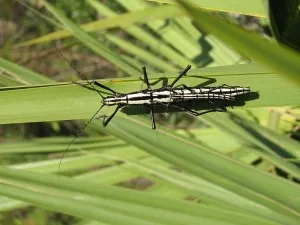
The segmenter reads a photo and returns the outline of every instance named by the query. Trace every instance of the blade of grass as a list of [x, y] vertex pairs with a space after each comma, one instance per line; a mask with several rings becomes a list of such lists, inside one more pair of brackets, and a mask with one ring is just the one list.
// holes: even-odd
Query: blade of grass
[[[188, 59], [192, 60], [201, 54], [201, 48], [198, 42], [193, 39], [188, 33], [184, 32], [177, 23], [173, 21], [171, 26], [167, 24], [162, 20], [148, 20], [146, 25], [158, 36], [165, 42], [168, 43], [175, 49]], [[129, 11], [137, 11], [142, 10], [148, 8], [153, 8], [152, 4], [142, 0], [130, 1], [116, 0], [119, 4]]]
[[5, 59], [0, 57], [0, 68], [1, 68], [8, 73], [13, 75], [17, 77], [18, 79], [22, 81], [27, 82], [30, 84], [46, 84], [53, 83], [53, 81], [51, 79], [27, 69], [19, 65], [9, 61]]
[[[221, 11], [235, 13], [248, 15], [260, 17], [266, 17], [266, 14], [262, 4], [261, 0], [248, 0], [240, 1], [220, 0], [216, 0], [212, 1], [208, 0], [190, 0], [190, 1], [195, 7], [199, 7], [203, 9], [205, 9], [217, 11]], [[176, 0], [149, 0], [151, 1], [165, 3], [176, 3]]]
[[[173, 6], [162, 6], [164, 7], [159, 7], [147, 9], [135, 12], [131, 12], [116, 16], [112, 18], [105, 19], [93, 22], [87, 23], [81, 26], [82, 29], [87, 32], [96, 31], [105, 31], [105, 30], [119, 27], [123, 28], [127, 28], [131, 26], [136, 23], [145, 23], [152, 20], [159, 19], [164, 19], [177, 16], [182, 16], [185, 12], [177, 7]], [[24, 42], [18, 44], [18, 46], [28, 46], [45, 42], [49, 42], [50, 40], [54, 40], [69, 37], [73, 34], [69, 31], [57, 31], [32, 40]]]
[[[284, 160], [284, 155], [285, 157], [290, 154], [288, 149], [281, 148], [274, 143], [270, 139], [264, 138], [263, 134], [264, 133], [260, 134], [258, 125], [250, 122], [241, 118], [234, 114], [222, 114], [217, 117], [210, 115], [206, 115], [200, 118], [207, 123], [224, 131], [244, 144], [244, 146], [251, 146], [256, 149], [256, 153], [265, 159], [273, 163], [280, 168], [288, 172], [292, 175], [299, 179], [300, 177], [300, 169], [295, 165]], [[300, 146], [298, 144], [298, 149]]]
[[[0, 89], [0, 104], [3, 108], [0, 112], [0, 124], [29, 122], [48, 121], [79, 119], [85, 119], [90, 118], [95, 111], [101, 106], [101, 99], [97, 93], [74, 84], [60, 83], [61, 84], [26, 87], [18, 87], [4, 88]], [[195, 86], [200, 84], [203, 80], [198, 75], [209, 77], [215, 77], [218, 81], [212, 86], [217, 86], [222, 84], [246, 86], [250, 86], [252, 91], [259, 91], [259, 99], [247, 102], [243, 107], [283, 106], [284, 105], [299, 105], [299, 89], [296, 85], [289, 82], [278, 75], [270, 73], [266, 70], [250, 64], [251, 65], [240, 65], [192, 70], [180, 81], [189, 86]], [[140, 90], [142, 85], [140, 80], [135, 78], [121, 78], [123, 79], [101, 80], [101, 83], [111, 88], [120, 93], [126, 93]], [[169, 84], [178, 74], [174, 72], [164, 73], [164, 76], [169, 79]], [[104, 107], [100, 114], [101, 115], [112, 113], [114, 107]], [[158, 81], [158, 77], [149, 76], [151, 82]], [[141, 112], [131, 110], [130, 114], [141, 114]], [[152, 87], [161, 87], [161, 81]], [[122, 113], [117, 114], [122, 116]]]
[[202, 10], [195, 8], [189, 3], [186, 1], [176, 1], [185, 9], [186, 9], [194, 20], [196, 27], [200, 30], [204, 30], [211, 33], [246, 56], [253, 58], [257, 62], [279, 73], [292, 80], [299, 85], [300, 81], [299, 70], [300, 72], [300, 54], [286, 46], [269, 42], [254, 34], [251, 34], [234, 25], [225, 22], [216, 16], [210, 15]]
[[[151, 34], [140, 27], [137, 25], [123, 28], [123, 30], [131, 35], [141, 42], [148, 46], [156, 53], [165, 57], [174, 64], [179, 66], [183, 68], [184, 67], [188, 64], [195, 65], [191, 61], [184, 57], [172, 48], [155, 37]], [[108, 17], [113, 17], [118, 16], [118, 14], [106, 6], [105, 3], [101, 3], [98, 1], [93, 0], [89, 0], [86, 2], [96, 9], [99, 13], [103, 14]], [[171, 12], [166, 11], [164, 15], [170, 15]], [[172, 10], [172, 12], [176, 11], [177, 10]], [[149, 10], [151, 9], [147, 9], [145, 10]], [[156, 10], [160, 10], [162, 9], [158, 9]], [[137, 12], [132, 12], [135, 13]]]
[[[159, 133], [159, 137], [161, 141], [157, 142], [157, 137], [150, 128], [132, 118], [128, 119], [123, 118], [119, 118], [118, 121], [114, 120], [105, 130], [114, 135], [152, 154], [193, 174], [234, 192], [251, 200], [264, 205], [279, 213], [287, 216], [296, 220], [300, 218], [300, 210], [298, 202], [299, 194], [298, 187], [292, 183], [286, 181], [240, 163], [213, 151], [208, 150], [185, 139], [175, 138], [169, 133]], [[289, 193], [289, 196], [283, 195], [281, 193]], [[272, 185], [272, 189], [268, 188]]]
[[162, 71], [169, 70], [171, 70], [175, 67], [169, 63], [164, 61], [163, 58], [159, 57], [156, 55], [128, 41], [121, 38], [116, 35], [105, 34], [105, 37], [111, 42], [117, 46], [124, 51], [125, 51], [131, 55], [133, 55], [139, 59], [144, 61], [147, 62], [147, 65], [151, 65], [158, 69]]
[[219, 224], [241, 224], [239, 223], [248, 224], [256, 223], [263, 224], [279, 224], [275, 222], [268, 221], [258, 217], [249, 216], [245, 214], [234, 213], [223, 210], [219, 210], [212, 207], [187, 202], [187, 201], [174, 200], [144, 193], [140, 193], [122, 188], [112, 187], [107, 187], [103, 185], [85, 182], [63, 177], [60, 179], [56, 176], [49, 174], [47, 177], [41, 174], [9, 169], [1, 168], [0, 172], [1, 180], [1, 184], [0, 193], [4, 193], [9, 196], [32, 202], [41, 206], [69, 213], [86, 218], [112, 222], [119, 224], [122, 220], [136, 225], [138, 221], [142, 224], [188, 224], [196, 223], [200, 220], [206, 223]]

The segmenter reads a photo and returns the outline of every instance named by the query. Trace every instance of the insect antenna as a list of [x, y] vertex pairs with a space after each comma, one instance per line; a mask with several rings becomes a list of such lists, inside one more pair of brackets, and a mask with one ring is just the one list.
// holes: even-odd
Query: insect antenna
[[[66, 59], [66, 58], [56, 46], [55, 47], [60, 56], [64, 58], [64, 59], [76, 72], [80, 77], [82, 79], [87, 81], [87, 85], [88, 83], [91, 87], [92, 88], [88, 88], [86, 85], [75, 82], [72, 82], [80, 86], [87, 87], [85, 88], [91, 89], [99, 94], [102, 99], [104, 99], [104, 96], [97, 90], [93, 84], [93, 83], [86, 79], [85, 78], [83, 74], [78, 70], [76, 68], [73, 64]], [[102, 105], [85, 124], [73, 138], [71, 142], [69, 143], [67, 147], [64, 151], [59, 163], [59, 167], [58, 170], [60, 173], [61, 164], [64, 157], [66, 153], [74, 142], [81, 134], [83, 131], [96, 116], [99, 112], [104, 106], [104, 104], [102, 104]], [[100, 84], [100, 85], [105, 87], [105, 86]]]
[[[87, 81], [87, 83], [92, 87], [92, 91], [93, 90], [99, 94], [102, 99], [104, 98], [102, 94], [97, 90], [93, 84], [93, 83], [86, 79], [85, 80], [85, 76], [78, 70], [77, 69], [73, 64], [66, 59], [66, 58], [56, 46], [55, 47], [57, 51], [60, 55], [62, 57], [63, 57], [66, 62], [74, 69], [81, 79]], [[81, 86], [85, 86], [82, 84], [80, 84], [76, 82], [72, 82], [74, 83]]]
[[74, 142], [81, 134], [83, 131], [96, 116], [103, 107], [104, 105], [103, 103], [102, 105], [93, 115], [89, 120], [89, 121], [85, 123], [85, 124], [73, 138], [71, 142], [69, 143], [67, 147], [64, 151], [59, 163], [59, 172], [60, 170], [62, 161], [66, 153], [69, 149], [70, 147]]

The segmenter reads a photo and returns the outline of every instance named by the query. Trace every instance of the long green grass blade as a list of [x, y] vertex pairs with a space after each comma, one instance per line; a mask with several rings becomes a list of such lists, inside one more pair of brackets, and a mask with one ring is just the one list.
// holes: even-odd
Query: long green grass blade
[[[266, 206], [277, 212], [295, 219], [300, 217], [300, 210], [297, 198], [299, 198], [299, 190], [297, 186], [282, 179], [282, 180], [263, 172], [239, 163], [228, 158], [223, 155], [216, 154], [216, 152], [207, 150], [201, 146], [178, 137], [174, 137], [169, 133], [162, 132], [159, 136], [161, 141], [157, 142], [157, 138], [149, 126], [136, 121], [134, 126], [134, 119], [119, 118], [119, 121], [114, 120], [105, 130], [114, 135], [133, 144], [138, 147], [183, 169], [193, 174], [232, 191], [252, 200], [258, 203]], [[289, 193], [289, 197], [281, 195], [282, 192]], [[272, 189], [268, 188], [272, 185]], [[154, 141], [157, 144], [153, 145]]]
[[[204, 9], [212, 10], [217, 11], [222, 11], [241, 14], [250, 15], [260, 17], [266, 17], [265, 9], [263, 7], [262, 1], [260, 0], [248, 0], [240, 1], [220, 0], [216, 0], [212, 1], [208, 0], [190, 0], [190, 2], [194, 5], [192, 6], [200, 7]], [[152, 0], [150, 1], [165, 3], [176, 3], [176, 0]]]
[[8, 73], [16, 76], [16, 81], [20, 80], [20, 82], [31, 84], [46, 84], [53, 83], [53, 81], [51, 79], [27, 69], [5, 59], [0, 57], [0, 68], [1, 68]]
[[[155, 37], [144, 29], [138, 26], [139, 25], [133, 25], [135, 26], [124, 27], [123, 30], [128, 33], [135, 38], [151, 48], [156, 53], [165, 57], [174, 64], [179, 66], [182, 68], [186, 66], [188, 64], [194, 65], [194, 63], [190, 60], [184, 57], [168, 45], [164, 43], [160, 40]], [[105, 3], [100, 3], [99, 1], [93, 0], [88, 0], [87, 3], [88, 3], [93, 7], [100, 13], [110, 18], [114, 18], [115, 17], [119, 15], [111, 9], [106, 6]], [[174, 10], [170, 11], [172, 12], [166, 11], [165, 14], [169, 16], [169, 13], [176, 11]], [[122, 20], [120, 20], [121, 24]], [[150, 9], [145, 9], [148, 10]], [[132, 12], [135, 13], [137, 12]]]
[[300, 55], [294, 50], [282, 45], [269, 42], [261, 38], [257, 35], [248, 33], [249, 32], [244, 31], [238, 27], [225, 22], [219, 17], [210, 15], [202, 10], [195, 8], [189, 3], [185, 1], [178, 1], [190, 14], [194, 21], [196, 27], [201, 30], [204, 30], [211, 33], [246, 56], [253, 58], [256, 62], [269, 68], [279, 73], [292, 80], [299, 85], [300, 81], [299, 70], [300, 72]]
[[[261, 133], [257, 130], [260, 130], [259, 126], [255, 123], [251, 123], [250, 121], [243, 119], [234, 114], [223, 114], [217, 117], [210, 115], [205, 115], [203, 118], [206, 123], [208, 123], [214, 127], [217, 127], [229, 134], [234, 138], [238, 140], [246, 146], [250, 146], [257, 150], [252, 150], [265, 159], [273, 163], [280, 168], [290, 173], [295, 177], [300, 178], [300, 169], [295, 165], [284, 160], [284, 158], [291, 154], [288, 149], [282, 148], [274, 143], [273, 144], [271, 139], [263, 138], [264, 132]], [[292, 153], [290, 157], [293, 157]], [[300, 148], [300, 145], [297, 146]]]
[[251, 224], [256, 223], [269, 225], [278, 223], [260, 218], [238, 213], [234, 213], [223, 210], [219, 210], [209, 206], [202, 206], [198, 204], [185, 201], [174, 200], [153, 195], [127, 190], [121, 188], [109, 187], [97, 184], [78, 181], [73, 179], [49, 175], [46, 177], [42, 174], [25, 172], [25, 171], [16, 170], [1, 168], [0, 172], [1, 180], [1, 184], [0, 193], [16, 198], [27, 201], [46, 208], [54, 210], [59, 210], [67, 213], [85, 218], [108, 222], [115, 224], [151, 224], [180, 224], [185, 223], [196, 224], [200, 221], [205, 221], [206, 224], [240, 224], [243, 220], [243, 224]]
[[[87, 32], [96, 31], [103, 31], [109, 29], [121, 27], [122, 28], [128, 28], [132, 26], [136, 23], [145, 23], [152, 20], [161, 19], [166, 19], [171, 17], [180, 16], [184, 15], [184, 11], [175, 6], [164, 6], [162, 7], [151, 8], [135, 12], [131, 12], [120, 15], [110, 18], [88, 23], [81, 26], [82, 29]], [[27, 46], [44, 42], [48, 42], [52, 39], [53, 40], [69, 37], [72, 35], [72, 31], [57, 31], [35, 39], [17, 44], [20, 46]]]
[[[91, 117], [101, 105], [101, 98], [97, 93], [74, 84], [64, 83], [59, 84], [38, 86], [2, 88], [0, 92], [0, 103], [2, 106], [0, 113], [0, 124], [63, 120], [80, 119], [86, 119]], [[280, 76], [269, 72], [266, 70], [250, 64], [251, 65], [241, 65], [200, 69], [192, 70], [180, 81], [189, 86], [195, 86], [200, 84], [204, 81], [203, 77], [217, 78], [217, 82], [211, 86], [216, 86], [224, 84], [232, 85], [249, 86], [253, 92], [259, 92], [259, 98], [248, 102], [242, 107], [259, 107], [270, 106], [299, 105], [299, 88], [294, 84], [284, 79]], [[121, 93], [126, 93], [140, 90], [142, 85], [140, 79], [132, 78], [121, 78], [123, 79], [102, 80], [101, 83]], [[179, 74], [174, 72], [164, 73], [164, 77], [169, 79], [169, 84]], [[113, 111], [113, 107], [104, 107], [100, 115], [109, 114]], [[163, 77], [150, 76], [151, 83], [157, 81]], [[163, 83], [159, 82], [154, 87], [161, 87]], [[140, 114], [141, 112], [132, 111], [131, 114]]]

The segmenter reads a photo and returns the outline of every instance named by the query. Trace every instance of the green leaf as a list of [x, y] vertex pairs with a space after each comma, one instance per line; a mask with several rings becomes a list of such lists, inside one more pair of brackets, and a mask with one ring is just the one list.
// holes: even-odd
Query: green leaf
[[[155, 37], [144, 29], [136, 25], [131, 25], [133, 26], [123, 27], [122, 30], [126, 32], [135, 38], [146, 46], [148, 46], [156, 53], [161, 56], [165, 57], [174, 64], [182, 68], [189, 64], [194, 65], [192, 61], [184, 57], [168, 45], [161, 40]], [[107, 7], [106, 3], [101, 3], [95, 0], [88, 0], [87, 3], [88, 3], [97, 10], [97, 12], [110, 18], [117, 18], [124, 15], [119, 15], [111, 9]], [[162, 7], [153, 9], [153, 8], [142, 10], [145, 11], [151, 10], [150, 14], [153, 16], [153, 13], [157, 13], [157, 11], [161, 10], [165, 7], [170, 7], [168, 6], [164, 6]], [[178, 7], [174, 7], [174, 10], [168, 11], [167, 9], [162, 15], [171, 15], [171, 13], [178, 11]], [[124, 14], [130, 14], [133, 16], [129, 18], [134, 18], [134, 14], [138, 12], [129, 13]], [[120, 20], [120, 26], [124, 22], [124, 18]], [[152, 19], [159, 19], [159, 17], [156, 17]], [[147, 12], [144, 13], [147, 15]]]
[[285, 1], [273, 1], [269, 0], [269, 13], [271, 28], [274, 34], [275, 38], [279, 41], [288, 45], [293, 48], [300, 50], [300, 35], [299, 29], [300, 22], [299, 24], [300, 19], [299, 8], [300, 2], [299, 0]]
[[[184, 170], [218, 185], [258, 203], [264, 205], [273, 210], [281, 214], [295, 219], [300, 217], [300, 210], [297, 198], [299, 198], [299, 192], [298, 187], [291, 183], [245, 165], [231, 159], [208, 149], [202, 146], [166, 132], [159, 132], [160, 141], [158, 143], [156, 138], [148, 124], [145, 124], [131, 118], [119, 118], [118, 120], [114, 120], [104, 129], [110, 133], [129, 142], [142, 149]], [[288, 197], [279, 193], [289, 193]], [[272, 189], [268, 188], [272, 185]]]
[[[300, 169], [295, 165], [284, 160], [284, 158], [289, 156], [292, 157], [294, 152], [297, 156], [296, 150], [288, 150], [292, 146], [286, 144], [286, 149], [285, 147], [281, 147], [273, 141], [274, 137], [268, 138], [264, 137], [264, 133], [267, 132], [266, 129], [261, 128], [260, 126], [253, 122], [243, 119], [235, 114], [222, 114], [217, 117], [210, 115], [206, 115], [202, 118], [204, 118], [205, 122], [224, 131], [232, 136], [232, 138], [236, 138], [239, 142], [243, 143], [243, 146], [252, 146], [252, 152], [256, 153], [260, 156], [284, 170], [288, 172], [296, 178], [300, 178]], [[295, 143], [293, 147], [297, 146], [297, 148], [300, 148], [300, 145]]]
[[[265, 11], [261, 2], [261, 0], [246, 0], [240, 1], [220, 0], [216, 0], [212, 1], [208, 0], [190, 0], [190, 1], [195, 7], [199, 7], [203, 9], [205, 9], [217, 11], [223, 11], [231, 13], [235, 13], [248, 15], [260, 17], [266, 17], [266, 15]], [[165, 3], [176, 3], [176, 0], [149, 0], [151, 1]]]
[[[0, 112], [0, 124], [15, 123], [46, 121], [52, 121], [90, 118], [102, 104], [100, 96], [95, 92], [79, 86], [75, 84], [63, 83], [58, 84], [26, 87], [13, 87], [0, 89], [0, 104], [3, 108]], [[244, 107], [261, 107], [270, 106], [299, 105], [299, 88], [294, 84], [287, 81], [280, 76], [269, 72], [261, 68], [254, 64], [240, 65], [190, 70], [187, 76], [183, 77], [181, 82], [189, 86], [195, 86], [204, 82], [203, 77], [216, 78], [217, 82], [212, 85], [215, 86], [226, 84], [230, 85], [251, 86], [251, 91], [259, 93], [259, 98], [251, 101], [247, 101]], [[140, 79], [132, 78], [121, 78], [123, 79], [101, 80], [100, 82], [120, 93], [127, 93], [141, 90], [142, 84]], [[179, 74], [175, 72], [164, 73], [164, 78], [168, 78], [170, 83]], [[114, 107], [105, 107], [101, 110], [100, 115], [108, 115], [113, 111]], [[159, 81], [159, 77], [150, 75], [150, 81], [153, 82]], [[159, 82], [153, 88], [161, 87], [163, 83]], [[130, 114], [141, 114], [141, 112], [133, 111]]]
[[0, 68], [1, 68], [6, 72], [15, 76], [16, 76], [16, 79], [14, 80], [19, 81], [24, 83], [35, 84], [48, 84], [53, 82], [51, 79], [27, 69], [14, 63], [0, 57]]
[[[151, 20], [160, 19], [164, 19], [177, 16], [181, 16], [185, 14], [184, 11], [175, 6], [164, 6], [162, 7], [151, 8], [135, 12], [131, 12], [120, 15], [110, 18], [88, 23], [81, 26], [82, 29], [87, 32], [105, 30], [119, 27], [123, 28], [127, 28], [131, 27], [134, 23], [145, 23]], [[60, 31], [54, 32], [38, 38], [25, 42], [18, 44], [20, 46], [27, 46], [40, 43], [47, 42], [53, 40], [69, 37], [72, 35], [72, 29], [67, 31]], [[49, 6], [53, 9], [48, 3], [47, 7]], [[59, 12], [60, 16], [61, 18], [61, 14]]]
[[178, 1], [182, 7], [186, 9], [194, 20], [195, 26], [200, 30], [204, 30], [214, 35], [218, 38], [234, 48], [238, 51], [247, 56], [253, 58], [256, 62], [269, 68], [292, 80], [299, 85], [300, 81], [299, 70], [300, 72], [300, 57], [299, 53], [285, 46], [272, 43], [262, 39], [262, 38], [255, 34], [251, 34], [234, 25], [225, 22], [216, 16], [210, 15], [202, 10], [195, 8], [189, 3], [186, 1]]
[[143, 224], [147, 225], [156, 224], [196, 224], [200, 221], [210, 224], [253, 224], [257, 223], [265, 225], [279, 224], [262, 218], [239, 213], [234, 213], [208, 206], [204, 206], [186, 201], [173, 200], [171, 199], [124, 189], [125, 188], [110, 187], [90, 182], [77, 181], [73, 179], [51, 175], [46, 176], [42, 174], [26, 172], [25, 171], [1, 168], [0, 173], [1, 180], [0, 187], [0, 193], [15, 198], [29, 202], [42, 207], [63, 212], [84, 218], [97, 220], [103, 222], [115, 224]]

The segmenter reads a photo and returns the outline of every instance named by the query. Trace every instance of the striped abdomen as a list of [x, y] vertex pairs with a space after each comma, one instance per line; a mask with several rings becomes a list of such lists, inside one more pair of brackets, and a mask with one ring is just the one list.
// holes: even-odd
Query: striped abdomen
[[250, 93], [250, 89], [241, 87], [219, 88], [207, 87], [205, 88], [177, 89], [170, 90], [166, 88], [164, 89], [146, 90], [140, 92], [136, 92], [127, 94], [121, 94], [117, 96], [109, 96], [104, 99], [104, 105], [147, 105], [159, 103], [167, 104], [170, 103], [175, 103], [194, 100], [210, 100], [214, 99], [227, 100], [231, 100], [235, 99], [235, 96], [246, 94]]

